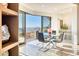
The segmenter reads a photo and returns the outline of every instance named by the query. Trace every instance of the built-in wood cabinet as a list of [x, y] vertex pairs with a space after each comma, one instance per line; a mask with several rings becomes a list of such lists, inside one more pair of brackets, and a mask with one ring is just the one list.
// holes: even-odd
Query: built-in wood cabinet
[[[19, 52], [17, 51], [19, 51], [18, 46], [19, 46], [18, 37], [18, 4], [16, 3], [8, 3], [8, 7], [6, 8], [2, 5], [0, 3], [0, 55], [6, 52], [7, 50], [9, 52], [9, 56], [18, 56]], [[8, 27], [10, 34], [10, 36], [9, 41], [8, 41], [5, 43], [2, 42], [2, 33], [1, 26], [4, 25], [5, 23]]]

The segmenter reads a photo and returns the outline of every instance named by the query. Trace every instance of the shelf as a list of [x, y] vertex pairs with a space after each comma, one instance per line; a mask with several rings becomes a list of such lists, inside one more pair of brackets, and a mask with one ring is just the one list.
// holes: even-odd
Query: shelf
[[19, 14], [15, 11], [7, 8], [3, 8], [2, 10], [2, 14], [5, 15], [17, 16]]
[[[7, 8], [1, 4], [0, 5], [0, 26], [4, 25], [5, 24], [8, 26], [10, 34], [10, 39], [9, 37], [10, 40], [4, 43], [2, 42], [2, 38], [0, 40], [0, 53], [1, 55], [7, 51], [8, 51], [8, 55], [11, 56], [18, 56], [19, 54], [18, 55], [19, 50], [18, 47], [19, 49], [18, 44], [19, 46], [18, 37], [18, 3], [8, 3], [8, 4]], [[2, 31], [0, 30], [0, 37], [2, 37], [2, 32], [1, 34]]]
[[10, 9], [4, 8], [6, 9], [1, 10], [3, 11], [3, 15], [12, 15], [17, 16], [19, 14], [17, 12]]
[[6, 50], [7, 51], [12, 48], [18, 45], [18, 42], [10, 42], [12, 41], [9, 42], [2, 45], [2, 49], [3, 53], [2, 51], [3, 54]]

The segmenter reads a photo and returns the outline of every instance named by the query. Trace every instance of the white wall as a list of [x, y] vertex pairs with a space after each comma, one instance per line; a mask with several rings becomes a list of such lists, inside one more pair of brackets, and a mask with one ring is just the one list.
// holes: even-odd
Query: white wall
[[50, 19], [52, 19], [51, 24], [52, 30], [56, 30], [57, 33], [55, 34], [59, 35], [60, 25], [60, 23], [57, 16], [54, 16]]
[[[77, 36], [79, 36], [79, 34], [77, 35], [78, 32], [79, 32], [79, 30], [78, 30], [78, 32], [77, 32], [77, 26], [79, 26], [77, 23], [77, 19], [79, 23], [79, 20], [78, 20], [79, 18], [76, 17], [79, 15], [79, 14], [77, 14], [79, 11], [78, 11], [79, 9], [77, 10], [77, 6], [74, 6], [73, 8], [70, 9], [70, 11], [67, 12], [67, 13], [64, 13], [62, 14], [62, 13], [55, 15], [52, 16], [52, 29], [56, 29], [56, 31], [58, 32], [60, 28], [59, 28], [60, 26], [59, 26], [60, 24], [58, 19], [60, 19], [64, 21], [64, 23], [66, 23], [68, 26], [69, 27], [69, 31], [71, 31], [72, 32], [72, 43], [73, 43], [72, 47], [74, 52], [74, 55], [76, 55], [77, 54], [77, 44], [79, 44], [79, 37], [77, 38]], [[79, 7], [78, 7], [79, 8]], [[79, 29], [79, 28], [78, 29]]]
[[58, 33], [60, 29], [60, 20], [63, 20], [63, 24], [64, 22], [68, 27], [68, 31], [72, 31], [71, 27], [72, 29], [72, 16], [73, 16], [70, 12], [68, 13], [61, 14], [63, 13], [59, 14], [57, 14], [52, 16], [52, 22], [51, 23], [52, 29], [56, 30], [57, 32]]
[[72, 22], [71, 20], [72, 28], [72, 39], [74, 52], [74, 55], [77, 55], [77, 46], [78, 42], [77, 35], [77, 19], [78, 21], [77, 16], [77, 6], [75, 6], [72, 10], [72, 18], [71, 16]]

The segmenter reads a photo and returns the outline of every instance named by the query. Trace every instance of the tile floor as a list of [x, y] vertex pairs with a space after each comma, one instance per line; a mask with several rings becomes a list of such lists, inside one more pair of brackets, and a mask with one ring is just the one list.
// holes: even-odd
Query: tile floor
[[[61, 49], [58, 48], [54, 50], [49, 50], [49, 51], [44, 53], [40, 53], [40, 56], [47, 56], [45, 55], [50, 56], [70, 56], [68, 55], [73, 56], [67, 53], [71, 52], [66, 50], [66, 52], [64, 52], [64, 49], [63, 49], [59, 48]], [[23, 52], [25, 45], [25, 44], [21, 45], [20, 44], [19, 51], [19, 55], [22, 56], [29, 56], [23, 53]], [[73, 47], [67, 46], [65, 47], [71, 48]], [[25, 48], [25, 50], [26, 50], [26, 49]], [[39, 55], [38, 54], [38, 56], [39, 56]]]

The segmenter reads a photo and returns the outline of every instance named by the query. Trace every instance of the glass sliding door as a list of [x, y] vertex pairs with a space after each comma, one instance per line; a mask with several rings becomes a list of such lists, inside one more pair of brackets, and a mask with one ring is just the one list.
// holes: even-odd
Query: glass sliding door
[[[26, 13], [26, 39], [32, 39], [36, 39], [36, 31], [42, 32], [46, 32], [47, 34], [47, 30], [50, 26], [51, 28], [51, 18], [47, 16], [40, 16], [29, 14]], [[28, 41], [29, 41], [30, 40], [28, 40]]]
[[48, 28], [52, 27], [51, 26], [51, 18], [46, 16], [42, 16], [42, 31], [45, 33], [47, 33]]
[[26, 14], [26, 39], [32, 39], [36, 38], [36, 31], [41, 31], [41, 16], [32, 15], [30, 14]]
[[25, 24], [26, 18], [25, 20], [26, 16], [25, 18], [26, 13], [22, 11], [19, 11], [19, 41], [20, 45], [22, 43], [24, 43], [26, 34], [25, 35], [26, 29], [26, 24], [25, 26], [26, 22]]

